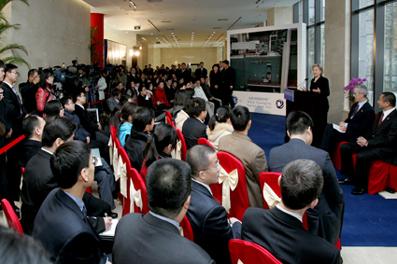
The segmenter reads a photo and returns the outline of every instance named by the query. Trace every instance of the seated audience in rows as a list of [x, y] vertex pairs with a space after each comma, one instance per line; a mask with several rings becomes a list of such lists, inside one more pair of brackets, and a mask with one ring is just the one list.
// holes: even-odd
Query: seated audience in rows
[[247, 107], [243, 106], [237, 106], [232, 110], [231, 117], [231, 121], [234, 131], [232, 134], [222, 137], [219, 141], [219, 150], [229, 152], [239, 159], [244, 164], [245, 169], [250, 207], [263, 207], [262, 192], [259, 186], [259, 173], [267, 170], [267, 163], [264, 150], [254, 143], [251, 140], [248, 136], [249, 128], [250, 130], [252, 124], [251, 115]]
[[21, 167], [26, 167], [27, 162], [39, 151], [42, 146], [42, 138], [44, 129], [46, 122], [44, 119], [37, 115], [29, 115], [23, 120], [22, 125], [24, 133], [26, 136], [25, 140], [22, 143], [20, 159], [20, 163]]
[[49, 259], [47, 253], [41, 245], [30, 236], [22, 236], [16, 232], [12, 229], [7, 228], [0, 225], [0, 263], [7, 264], [48, 264], [52, 263]]
[[106, 103], [107, 109], [108, 109], [110, 114], [113, 114], [122, 108], [120, 102], [122, 95], [121, 91], [117, 89], [114, 89], [111, 94], [111, 98], [110, 96], [107, 100], [106, 98]]
[[282, 202], [275, 207], [269, 210], [257, 208], [248, 208], [243, 219], [242, 229], [241, 233], [242, 239], [256, 243], [268, 250], [279, 260], [283, 263], [290, 264], [323, 263], [336, 264], [342, 263], [340, 253], [334, 245], [321, 238], [306, 231], [303, 226], [303, 216], [307, 210], [315, 208], [319, 202], [319, 198], [324, 181], [322, 175], [321, 168], [314, 161], [310, 160], [299, 159], [289, 163], [284, 167], [282, 175], [279, 179], [281, 190]]
[[[353, 181], [354, 187], [351, 194], [360, 195], [367, 191], [368, 181], [368, 176], [371, 164], [376, 160], [380, 160], [397, 165], [397, 121], [396, 100], [396, 96], [391, 92], [383, 92], [380, 96], [377, 102], [378, 106], [381, 110], [377, 115], [375, 119], [374, 128], [371, 135], [367, 137], [360, 136], [355, 142], [342, 145], [341, 149], [342, 163], [342, 170], [343, 174]], [[353, 152], [358, 154], [357, 155], [355, 166], [353, 168], [352, 157]]]
[[187, 156], [187, 163], [191, 166], [192, 174], [192, 188], [190, 205], [187, 214], [193, 229], [195, 242], [200, 246], [218, 263], [230, 263], [228, 244], [229, 240], [233, 238], [240, 238], [240, 234], [241, 224], [238, 220], [234, 222], [234, 228], [229, 224], [225, 208], [216, 201], [209, 186], [211, 184], [218, 183], [220, 167], [216, 152], [211, 147], [203, 145], [196, 145], [189, 150]]
[[185, 111], [189, 114], [189, 118], [183, 123], [182, 132], [185, 138], [187, 149], [189, 149], [195, 145], [197, 145], [197, 140], [202, 137], [207, 139], [206, 129], [207, 127], [204, 122], [206, 118], [207, 114], [205, 102], [202, 98], [194, 98], [189, 101]]
[[153, 163], [148, 169], [146, 180], [150, 212], [144, 215], [136, 214], [130, 214], [122, 218], [117, 226], [113, 248], [113, 259], [114, 263], [121, 264], [131, 263], [132, 260], [137, 263], [172, 263], [176, 264], [181, 263], [190, 263], [194, 264], [205, 263], [214, 263], [205, 251], [192, 242], [181, 236], [180, 231], [181, 230], [180, 223], [183, 219], [188, 209], [190, 201], [191, 185], [191, 170], [188, 164], [180, 160], [168, 159], [162, 159]]
[[60, 100], [64, 108], [64, 117], [69, 120], [76, 126], [75, 135], [74, 139], [79, 140], [85, 142], [89, 144], [91, 142], [90, 139], [90, 133], [82, 127], [79, 117], [75, 114], [75, 105], [73, 101], [72, 97], [66, 96]]
[[[22, 217], [21, 222], [23, 226], [25, 233], [30, 234], [32, 231], [34, 219], [41, 205], [49, 192], [58, 186], [58, 183], [54, 177], [50, 161], [57, 148], [65, 142], [72, 140], [75, 127], [71, 122], [63, 118], [58, 118], [45, 125], [42, 137], [42, 147], [27, 163], [23, 180], [21, 200], [22, 200], [22, 208], [21, 206]], [[88, 204], [89, 215], [98, 216], [111, 212], [110, 205], [87, 194], [85, 199]]]
[[[59, 263], [105, 263], [107, 258], [101, 251], [99, 242], [99, 238], [90, 222], [87, 218], [87, 210], [83, 198], [86, 188], [92, 185], [94, 178], [94, 169], [93, 158], [91, 154], [88, 145], [80, 141], [73, 141], [62, 144], [56, 151], [51, 165], [54, 172], [54, 177], [60, 187], [52, 190], [44, 201], [39, 210], [35, 219], [33, 231], [33, 237], [39, 241], [49, 253], [52, 261]], [[111, 219], [106, 216], [105, 221], [106, 229], [111, 228]]]
[[154, 161], [164, 158], [172, 158], [171, 153], [175, 150], [177, 142], [177, 138], [176, 131], [173, 127], [167, 124], [161, 123], [156, 125], [153, 132], [152, 137], [152, 142], [146, 145], [144, 152], [144, 163], [146, 167], [150, 166]]
[[319, 201], [319, 205], [313, 210], [308, 210], [308, 214], [309, 231], [313, 234], [320, 236], [334, 245], [340, 236], [343, 214], [344, 203], [342, 190], [339, 186], [337, 179], [335, 170], [329, 155], [326, 151], [311, 146], [313, 139], [312, 126], [313, 128], [313, 122], [309, 115], [303, 112], [292, 112], [288, 115], [286, 124], [288, 137], [290, 137], [290, 141], [280, 146], [274, 148], [270, 151], [269, 160], [269, 167], [271, 171], [281, 172], [288, 163], [297, 159], [306, 159], [315, 161], [323, 171], [322, 175], [324, 184]]
[[42, 114], [47, 103], [48, 102], [56, 99], [56, 97], [53, 90], [54, 78], [53, 72], [50, 70], [44, 70], [43, 73], [43, 77], [42, 82], [37, 90], [35, 97], [36, 97], [36, 106], [38, 113]]
[[222, 107], [224, 106], [217, 108], [215, 115], [211, 117], [210, 121], [209, 121], [207, 130], [208, 140], [213, 144], [216, 149], [218, 149], [219, 141], [223, 136], [230, 135], [234, 130], [230, 120], [231, 116], [231, 112], [228, 107]]
[[37, 69], [30, 69], [28, 72], [28, 80], [24, 83], [19, 84], [19, 90], [22, 98], [23, 104], [24, 109], [27, 114], [31, 114], [32, 113], [37, 112], [36, 101], [36, 93], [39, 87], [40, 79], [40, 75]]
[[133, 127], [132, 123], [134, 118], [135, 111], [137, 110], [137, 106], [134, 103], [126, 102], [121, 109], [121, 123], [118, 129], [118, 138], [122, 146], [124, 147], [125, 145], [126, 140], [131, 133], [131, 130]]
[[65, 116], [64, 115], [64, 109], [60, 101], [58, 100], [53, 100], [48, 102], [47, 102], [42, 113], [43, 117], [46, 121], [47, 122], [49, 122], [57, 118]]
[[149, 109], [145, 107], [138, 107], [135, 113], [133, 121], [133, 127], [130, 135], [127, 139], [125, 145], [125, 149], [128, 154], [131, 164], [134, 168], [140, 171], [144, 160], [144, 150], [147, 144], [149, 144], [151, 139], [150, 136], [154, 126], [154, 115], [153, 110]]
[[339, 131], [333, 128], [333, 124], [328, 124], [325, 130], [322, 140], [321, 148], [330, 153], [334, 153], [336, 147], [339, 142], [346, 141], [353, 143], [356, 142], [357, 138], [363, 136], [361, 137], [368, 138], [371, 134], [371, 132], [375, 115], [374, 112], [373, 107], [369, 104], [367, 96], [368, 92], [366, 86], [360, 85], [354, 89], [354, 95], [355, 103], [351, 106], [350, 111], [346, 120], [339, 123]]

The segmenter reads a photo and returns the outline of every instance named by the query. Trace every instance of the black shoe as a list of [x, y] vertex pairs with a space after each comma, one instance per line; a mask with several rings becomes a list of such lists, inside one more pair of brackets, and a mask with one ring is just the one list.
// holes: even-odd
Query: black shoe
[[352, 191], [351, 192], [352, 195], [361, 195], [365, 193], [366, 192], [364, 188], [358, 187], [354, 187]]
[[394, 194], [396, 191], [393, 189], [389, 187], [388, 187], [384, 190], [387, 192]]
[[346, 178], [338, 180], [339, 184], [351, 184], [352, 182], [353, 181], [349, 178]]
[[118, 218], [118, 214], [115, 212], [111, 212], [111, 214], [109, 216], [113, 219], [114, 219]]

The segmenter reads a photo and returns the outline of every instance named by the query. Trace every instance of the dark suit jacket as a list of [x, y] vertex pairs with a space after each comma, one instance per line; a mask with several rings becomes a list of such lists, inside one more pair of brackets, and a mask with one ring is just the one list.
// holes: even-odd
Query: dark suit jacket
[[4, 92], [4, 100], [7, 106], [12, 128], [14, 130], [13, 133], [13, 137], [18, 136], [21, 131], [21, 122], [23, 117], [22, 106], [17, 96], [10, 87], [9, 85], [4, 82], [3, 81], [0, 85]]
[[36, 104], [36, 100], [35, 95], [39, 87], [38, 85], [34, 85], [33, 83], [25, 82], [26, 83], [21, 83], [19, 86], [19, 90], [21, 94], [24, 108], [26, 113], [31, 113], [37, 110]]
[[197, 145], [197, 141], [199, 137], [207, 138], [206, 129], [206, 125], [196, 118], [189, 117], [184, 123], [182, 128], [182, 132], [185, 138], [186, 143], [187, 145], [187, 149], [189, 149], [194, 146]]
[[92, 120], [85, 109], [84, 109], [80, 106], [76, 104], [75, 107], [75, 111], [74, 113], [79, 117], [80, 121], [81, 124], [84, 129], [90, 133], [91, 139], [96, 139], [96, 137], [95, 135], [98, 130], [98, 125], [96, 122], [96, 120]]
[[346, 136], [353, 140], [354, 140], [360, 136], [367, 138], [371, 135], [372, 128], [375, 116], [374, 111], [371, 105], [367, 102], [361, 107], [359, 111], [355, 114], [354, 113], [358, 104], [357, 102], [352, 105], [349, 113], [347, 118], [345, 121], [348, 125], [346, 132]]
[[256, 208], [249, 208], [246, 212], [242, 223], [242, 239], [256, 243], [265, 248], [284, 264], [306, 264], [313, 263], [331, 264], [342, 263], [339, 251], [333, 245], [319, 237], [305, 231], [301, 222], [294, 217], [283, 212], [277, 208], [267, 210]]
[[232, 230], [228, 222], [226, 210], [216, 201], [208, 190], [203, 186], [196, 182], [192, 181], [192, 185], [191, 200], [187, 215], [194, 231], [194, 241], [200, 246], [219, 264], [224, 263], [230, 263], [230, 260], [228, 246], [228, 241], [233, 238]]
[[142, 164], [144, 160], [144, 150], [148, 140], [149, 135], [145, 133], [141, 132], [137, 132], [136, 130], [132, 129], [131, 133], [127, 139], [124, 147], [129, 157], [132, 166], [139, 171], [140, 171]]
[[315, 104], [316, 109], [328, 112], [329, 108], [329, 105], [327, 97], [330, 95], [329, 83], [328, 79], [322, 76], [320, 76], [320, 77], [315, 83], [314, 81], [314, 77], [311, 81], [310, 86], [310, 92], [311, 90], [319, 88], [320, 90], [320, 94], [314, 93], [313, 92], [314, 99], [313, 97], [314, 101], [311, 103]]
[[28, 162], [33, 156], [37, 154], [42, 146], [41, 142], [33, 140], [27, 139], [25, 139], [22, 144], [22, 152], [20, 156], [20, 165], [25, 168]]
[[84, 216], [77, 204], [62, 190], [57, 188], [52, 191], [45, 200], [38, 213], [34, 224], [33, 237], [41, 242], [50, 255], [52, 261], [59, 263], [101, 263], [102, 254], [100, 249], [99, 240], [94, 230], [91, 226], [86, 216]]
[[197, 68], [195, 71], [195, 78], [207, 77], [208, 75], [208, 73], [206, 68]]
[[321, 196], [320, 197], [318, 206], [313, 210], [308, 210], [309, 224], [310, 231], [315, 234], [317, 234], [333, 244], [336, 242], [339, 237], [343, 215], [343, 210], [344, 204], [343, 197], [343, 193], [338, 183], [334, 167], [328, 153], [322, 150], [306, 144], [301, 139], [291, 139], [289, 142], [274, 148], [270, 152], [269, 163], [269, 167], [271, 171], [281, 172], [284, 166], [290, 162], [299, 159], [307, 159], [315, 161], [323, 170], [324, 184]]
[[[236, 78], [236, 74], [235, 70], [231, 67], [228, 67], [228, 68], [221, 71], [220, 73], [221, 83], [220, 92], [225, 94], [220, 94], [221, 96], [224, 95], [232, 94], [232, 92], [235, 87]], [[233, 88], [230, 88], [230, 86], [233, 86]]]
[[177, 264], [188, 263], [195, 264], [214, 263], [205, 251], [195, 244], [181, 236], [178, 229], [170, 223], [157, 218], [149, 213], [145, 215], [135, 214], [130, 214], [122, 218], [117, 226], [113, 248], [113, 264], [127, 264], [132, 263], [159, 264], [163, 263], [166, 264], [170, 263]]

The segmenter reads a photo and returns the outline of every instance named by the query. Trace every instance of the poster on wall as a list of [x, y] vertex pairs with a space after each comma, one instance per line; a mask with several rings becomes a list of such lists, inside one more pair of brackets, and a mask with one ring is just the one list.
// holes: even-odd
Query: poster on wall
[[[296, 89], [300, 85], [305, 82], [306, 74], [306, 28], [304, 24], [293, 24], [281, 26], [251, 28], [235, 30], [231, 30], [227, 32], [227, 50], [228, 58], [232, 67], [236, 70], [236, 82], [234, 90], [234, 94], [238, 99], [239, 102], [245, 102], [250, 104], [249, 108], [254, 112], [266, 113], [280, 115], [285, 114], [285, 100], [282, 108], [278, 108], [284, 99], [284, 91], [288, 88]], [[278, 100], [278, 107], [273, 103]]]
[[286, 115], [286, 102], [283, 94], [279, 93], [250, 92], [234, 91], [233, 95], [237, 97], [237, 105], [242, 105], [247, 107], [252, 112], [266, 114], [284, 116]]

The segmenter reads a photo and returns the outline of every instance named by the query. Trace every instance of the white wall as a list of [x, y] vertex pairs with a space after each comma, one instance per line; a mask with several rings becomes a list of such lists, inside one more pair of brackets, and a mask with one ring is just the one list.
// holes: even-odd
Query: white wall
[[[20, 30], [11, 30], [6, 39], [5, 43], [17, 43], [25, 46], [29, 53], [26, 59], [32, 67], [43, 67], [61, 65], [63, 62], [68, 65], [72, 60], [77, 58], [80, 63], [90, 63], [90, 6], [80, 0], [29, 0], [29, 6], [26, 5], [19, 1], [13, 1], [5, 10], [5, 14], [11, 23], [16, 23], [20, 24]], [[26, 81], [27, 66], [20, 65], [20, 70], [21, 76], [19, 81]]]

